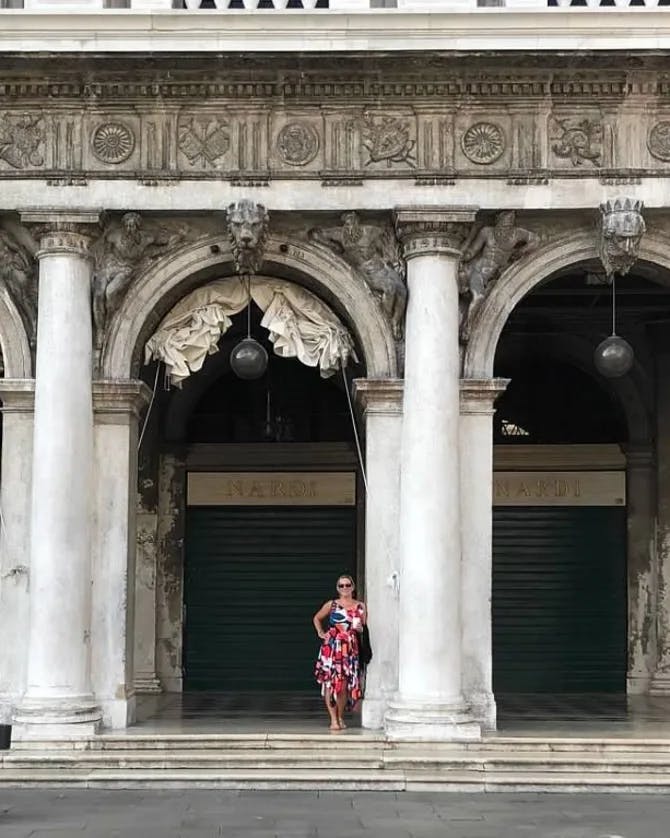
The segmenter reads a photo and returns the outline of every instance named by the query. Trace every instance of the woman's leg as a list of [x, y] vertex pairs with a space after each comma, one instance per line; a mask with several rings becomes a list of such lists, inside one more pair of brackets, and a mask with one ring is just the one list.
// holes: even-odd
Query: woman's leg
[[331, 688], [326, 688], [324, 692], [324, 700], [330, 720], [330, 730], [339, 730], [338, 716], [336, 707], [331, 704]]
[[346, 687], [344, 687], [341, 693], [337, 695], [336, 709], [337, 713], [337, 720], [339, 728], [344, 728], [345, 726], [343, 719], [348, 695]]

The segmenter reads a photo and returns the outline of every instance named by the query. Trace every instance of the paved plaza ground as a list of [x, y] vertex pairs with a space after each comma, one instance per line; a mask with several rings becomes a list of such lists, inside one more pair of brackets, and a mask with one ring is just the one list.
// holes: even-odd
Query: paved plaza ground
[[495, 794], [344, 792], [96, 791], [0, 790], [0, 838], [192, 838], [373, 838], [533, 838], [667, 838], [670, 834], [670, 795], [581, 794]]

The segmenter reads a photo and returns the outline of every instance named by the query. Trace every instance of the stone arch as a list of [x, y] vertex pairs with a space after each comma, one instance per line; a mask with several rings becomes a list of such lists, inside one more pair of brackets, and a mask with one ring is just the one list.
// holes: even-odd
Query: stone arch
[[[483, 303], [476, 317], [464, 355], [463, 378], [492, 378], [495, 355], [501, 332], [515, 306], [531, 291], [554, 273], [583, 261], [597, 258], [596, 240], [594, 231], [580, 229], [553, 239], [512, 265], [502, 274]], [[670, 270], [670, 248], [667, 241], [656, 233], [650, 232], [643, 238], [638, 258]]]
[[0, 346], [4, 367], [4, 377], [8, 379], [18, 379], [31, 378], [33, 374], [32, 367], [32, 359], [29, 341], [23, 321], [15, 305], [5, 287], [0, 286]]
[[[210, 280], [235, 275], [232, 256], [228, 243], [223, 244], [221, 235], [202, 238], [166, 255], [155, 262], [136, 279], [112, 320], [102, 356], [101, 370], [103, 378], [125, 379], [137, 376], [142, 360], [143, 345], [172, 306], [188, 292]], [[318, 244], [300, 241], [287, 236], [270, 234], [266, 243], [263, 273], [273, 275], [302, 285], [315, 293], [338, 314], [351, 329], [362, 353], [367, 376], [376, 378], [395, 377], [397, 373], [396, 347], [389, 324], [386, 320], [377, 301], [363, 279], [359, 278], [344, 261]]]

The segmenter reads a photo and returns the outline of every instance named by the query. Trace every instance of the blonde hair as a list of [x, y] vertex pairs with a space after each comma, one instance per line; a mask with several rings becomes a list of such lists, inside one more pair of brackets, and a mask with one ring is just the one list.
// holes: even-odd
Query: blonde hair
[[352, 586], [351, 591], [355, 590], [356, 584], [354, 579], [351, 575], [344, 573], [346, 574], [341, 574], [337, 577], [336, 584], [336, 589], [338, 583], [343, 579], [350, 581]]

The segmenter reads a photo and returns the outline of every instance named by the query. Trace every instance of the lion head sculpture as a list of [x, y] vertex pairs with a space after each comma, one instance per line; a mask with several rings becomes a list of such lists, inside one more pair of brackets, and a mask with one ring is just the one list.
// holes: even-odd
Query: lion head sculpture
[[263, 260], [263, 253], [268, 227], [269, 218], [266, 208], [262, 205], [247, 199], [243, 199], [229, 205], [227, 209], [227, 224], [237, 273], [256, 273], [259, 269]]
[[646, 230], [646, 225], [642, 214], [643, 204], [641, 200], [626, 198], [608, 199], [600, 205], [600, 233], [598, 241], [599, 255], [608, 277], [617, 274], [626, 274], [638, 258], [639, 247], [642, 237]]

